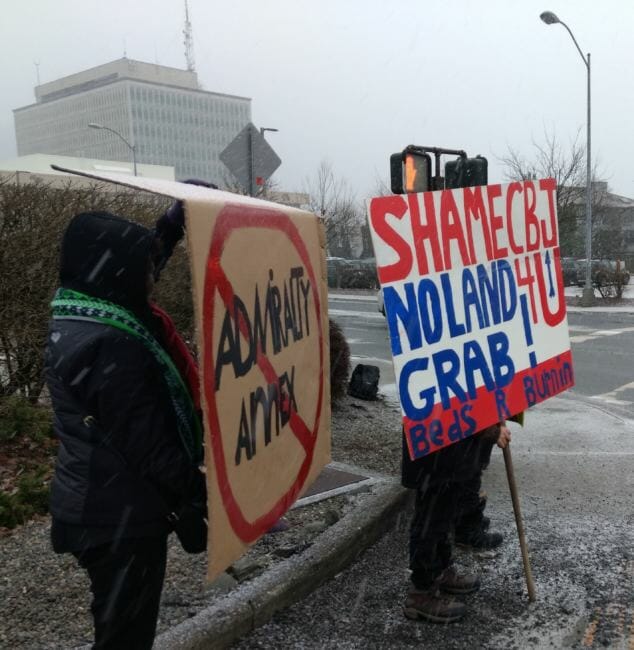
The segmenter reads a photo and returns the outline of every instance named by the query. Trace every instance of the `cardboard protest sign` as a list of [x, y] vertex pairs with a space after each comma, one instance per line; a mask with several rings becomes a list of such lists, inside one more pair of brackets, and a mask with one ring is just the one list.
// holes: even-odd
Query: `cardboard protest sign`
[[368, 215], [382, 290], [406, 437], [412, 459], [421, 457], [460, 440], [571, 387], [574, 382], [558, 241], [555, 179], [546, 179], [422, 193], [379, 197], [368, 201]]
[[185, 205], [197, 331], [205, 430], [205, 452], [209, 505], [209, 579], [223, 571], [278, 520], [314, 480], [330, 459], [330, 394], [326, 275], [323, 230], [318, 217], [303, 211], [242, 196], [179, 183], [126, 176], [105, 175], [98, 178], [181, 199]]
[[210, 577], [223, 570], [276, 522], [310, 484], [329, 459], [329, 358], [325, 262], [321, 227], [315, 216], [280, 206], [253, 205], [235, 200], [210, 208], [209, 204], [194, 202], [188, 206], [188, 238], [192, 254], [195, 303], [200, 306], [201, 360], [210, 448], [208, 470], [214, 478], [210, 483], [211, 533]]

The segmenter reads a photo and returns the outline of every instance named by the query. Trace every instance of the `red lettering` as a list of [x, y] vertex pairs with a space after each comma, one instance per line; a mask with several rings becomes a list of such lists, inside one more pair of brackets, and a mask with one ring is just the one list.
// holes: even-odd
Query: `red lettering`
[[526, 270], [526, 274], [522, 276], [521, 259], [515, 259], [515, 267], [517, 283], [519, 287], [526, 286], [528, 289], [531, 307], [532, 322], [537, 323], [537, 313], [534, 288], [535, 276], [532, 272], [531, 267], [531, 261], [529, 256], [524, 256], [524, 261]]
[[460, 217], [452, 190], [443, 190], [441, 196], [441, 226], [443, 246], [443, 253], [445, 269], [453, 268], [453, 261], [451, 258], [451, 239], [457, 242], [463, 266], [467, 266], [472, 263], [468, 252]]
[[[540, 230], [539, 221], [535, 213], [536, 201], [536, 192], [532, 181], [524, 181], [524, 201], [525, 223], [525, 240], [527, 253], [538, 249], [540, 244]], [[531, 238], [531, 230], [533, 234], [533, 238]]]
[[489, 260], [493, 260], [492, 244], [489, 229], [489, 225], [483, 198], [481, 186], [464, 188], [464, 197], [465, 217], [470, 255], [473, 264], [477, 262], [473, 240], [471, 219], [480, 220], [481, 224], [487, 258]]
[[388, 215], [401, 219], [407, 214], [407, 203], [401, 195], [373, 198], [370, 203], [370, 219], [374, 230], [381, 239], [396, 252], [399, 258], [397, 262], [387, 265], [378, 266], [378, 276], [381, 284], [397, 281], [407, 277], [412, 267], [413, 257], [411, 249], [407, 241], [397, 232], [393, 229], [387, 221]]
[[424, 245], [424, 240], [428, 239], [431, 246], [435, 272], [440, 272], [444, 270], [442, 258], [439, 243], [433, 194], [429, 192], [422, 194], [424, 202], [426, 221], [425, 225], [421, 223], [420, 205], [416, 194], [409, 194], [408, 196], [411, 219], [411, 224], [414, 244], [418, 265], [418, 270], [420, 275], [426, 275], [429, 271], [427, 257]]
[[551, 313], [546, 292], [546, 286], [543, 269], [542, 254], [538, 252], [534, 254], [537, 282], [544, 320], [550, 327], [554, 327], [562, 322], [566, 314], [566, 304], [565, 300], [559, 248], [555, 248], [553, 258], [555, 269], [555, 276], [557, 283], [558, 306], [555, 312]]
[[514, 254], [522, 254], [524, 251], [523, 247], [519, 246], [516, 242], [514, 235], [512, 217], [512, 203], [514, 194], [522, 191], [522, 186], [520, 182], [513, 182], [508, 186], [506, 202], [506, 217], [507, 229], [510, 247]]
[[557, 188], [555, 179], [550, 178], [541, 180], [540, 179], [539, 186], [541, 190], [545, 190], [548, 194], [550, 229], [551, 236], [547, 237], [547, 230], [545, 222], [542, 221], [541, 231], [543, 240], [543, 246], [546, 248], [552, 247], [557, 245], [557, 218], [555, 196], [554, 196]]
[[495, 214], [494, 200], [502, 196], [502, 189], [500, 184], [487, 186], [487, 193], [489, 213], [489, 218], [491, 226], [491, 233], [493, 252], [493, 258], [496, 259], [504, 258], [508, 256], [508, 251], [506, 247], [501, 248], [498, 246], [497, 235], [497, 231], [502, 229], [504, 225], [504, 220], [502, 216]]

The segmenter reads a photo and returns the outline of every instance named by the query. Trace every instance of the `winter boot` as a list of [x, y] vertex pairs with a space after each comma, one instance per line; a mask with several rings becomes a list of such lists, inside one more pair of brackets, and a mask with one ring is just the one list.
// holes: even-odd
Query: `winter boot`
[[454, 599], [441, 596], [435, 586], [433, 586], [426, 590], [422, 590], [412, 589], [407, 596], [403, 609], [404, 614], [407, 618], [415, 620], [423, 620], [436, 623], [449, 623], [458, 621], [466, 614], [466, 606], [462, 603]]
[[480, 582], [479, 577], [473, 574], [460, 574], [452, 567], [448, 567], [435, 582], [436, 586], [442, 591], [451, 594], [467, 594], [472, 593], [478, 590], [480, 586]]

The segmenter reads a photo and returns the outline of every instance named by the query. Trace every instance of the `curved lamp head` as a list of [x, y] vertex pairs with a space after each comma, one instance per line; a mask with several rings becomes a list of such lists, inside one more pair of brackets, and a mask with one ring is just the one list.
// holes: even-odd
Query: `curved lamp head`
[[549, 25], [561, 22], [557, 16], [553, 12], [545, 11], [540, 14], [540, 19], [545, 23]]
[[88, 124], [88, 127], [95, 129], [102, 129], [104, 128], [103, 125], [96, 123], [92, 122]]

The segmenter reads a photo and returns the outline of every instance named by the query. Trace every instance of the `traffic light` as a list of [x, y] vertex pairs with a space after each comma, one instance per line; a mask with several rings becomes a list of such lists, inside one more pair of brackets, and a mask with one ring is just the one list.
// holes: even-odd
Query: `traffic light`
[[428, 154], [424, 153], [409, 151], [406, 148], [403, 152], [392, 154], [390, 158], [391, 184], [391, 189], [394, 194], [413, 193], [423, 192], [431, 189], [431, 158]]
[[479, 156], [471, 158], [460, 156], [456, 160], [450, 161], [445, 164], [445, 188], [450, 189], [481, 185], [486, 185], [488, 182], [488, 162], [486, 158]]

